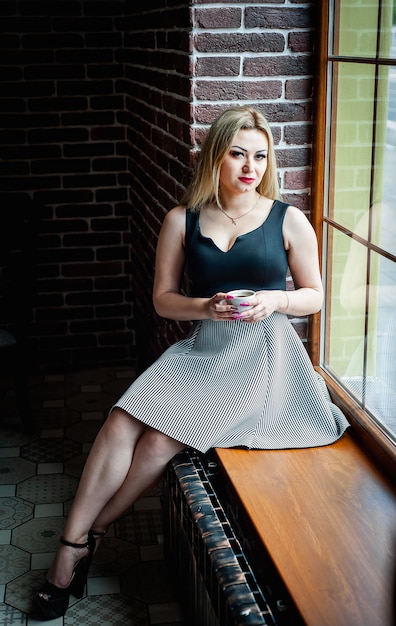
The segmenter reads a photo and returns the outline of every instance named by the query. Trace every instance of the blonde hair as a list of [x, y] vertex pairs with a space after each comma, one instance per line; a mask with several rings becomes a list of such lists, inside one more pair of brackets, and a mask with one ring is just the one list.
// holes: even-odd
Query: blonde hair
[[222, 112], [211, 125], [202, 144], [193, 176], [181, 200], [181, 204], [186, 206], [193, 211], [199, 211], [202, 206], [215, 203], [219, 205], [219, 183], [221, 166], [237, 133], [243, 129], [254, 129], [264, 132], [268, 141], [268, 164], [263, 179], [257, 187], [258, 193], [272, 199], [279, 199], [280, 197], [273, 137], [270, 127], [265, 117], [255, 108], [249, 105], [231, 107]]

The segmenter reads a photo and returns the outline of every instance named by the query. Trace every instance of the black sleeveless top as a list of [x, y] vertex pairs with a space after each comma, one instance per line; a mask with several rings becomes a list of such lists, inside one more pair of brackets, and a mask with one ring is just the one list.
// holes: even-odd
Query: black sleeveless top
[[289, 205], [279, 200], [275, 200], [267, 217], [261, 226], [245, 234], [238, 236], [231, 249], [225, 252], [218, 248], [211, 238], [202, 235], [199, 226], [199, 212], [186, 211], [186, 239], [185, 243], [186, 265], [186, 270], [190, 283], [191, 297], [210, 297], [219, 291], [224, 292], [240, 288], [248, 288], [256, 291], [265, 290], [286, 289], [286, 275], [288, 267], [287, 253], [284, 247], [282, 231], [284, 216]]

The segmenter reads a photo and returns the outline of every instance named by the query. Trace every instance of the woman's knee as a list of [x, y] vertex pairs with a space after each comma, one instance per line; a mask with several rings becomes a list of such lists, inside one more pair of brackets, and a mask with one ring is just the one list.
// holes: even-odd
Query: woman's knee
[[111, 438], [124, 439], [131, 439], [135, 440], [140, 437], [145, 427], [137, 420], [122, 409], [115, 407], [109, 414], [102, 428], [105, 435]]
[[168, 460], [176, 454], [186, 448], [184, 444], [176, 440], [171, 438], [163, 433], [150, 427], [149, 426], [146, 430], [142, 439], [142, 444], [144, 438], [144, 446], [147, 454], [151, 456], [152, 458]]

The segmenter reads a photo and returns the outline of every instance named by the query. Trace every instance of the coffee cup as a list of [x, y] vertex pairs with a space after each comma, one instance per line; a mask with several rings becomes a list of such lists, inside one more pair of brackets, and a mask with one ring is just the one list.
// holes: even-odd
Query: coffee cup
[[227, 298], [226, 303], [231, 305], [237, 308], [239, 313], [246, 311], [253, 307], [254, 303], [247, 305], [244, 303], [250, 303], [254, 299], [255, 295], [255, 291], [248, 289], [238, 289], [227, 292]]

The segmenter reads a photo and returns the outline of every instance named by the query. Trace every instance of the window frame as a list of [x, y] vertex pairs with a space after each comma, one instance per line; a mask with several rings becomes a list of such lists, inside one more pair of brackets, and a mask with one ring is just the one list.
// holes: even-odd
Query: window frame
[[[312, 157], [312, 204], [311, 213], [313, 226], [317, 234], [321, 267], [326, 250], [324, 244], [325, 197], [326, 189], [325, 183], [327, 154], [326, 149], [328, 140], [327, 119], [329, 103], [328, 92], [328, 77], [329, 49], [328, 42], [330, 34], [329, 19], [330, 0], [322, 0], [317, 6], [316, 25], [316, 59], [314, 93]], [[308, 323], [308, 347], [314, 366], [323, 376], [327, 384], [333, 400], [344, 412], [350, 422], [353, 435], [359, 438], [361, 443], [390, 476], [394, 476], [396, 471], [396, 448], [393, 442], [368, 414], [355, 401], [328, 372], [321, 367], [321, 338], [323, 330], [321, 326], [321, 313], [310, 316]]]

